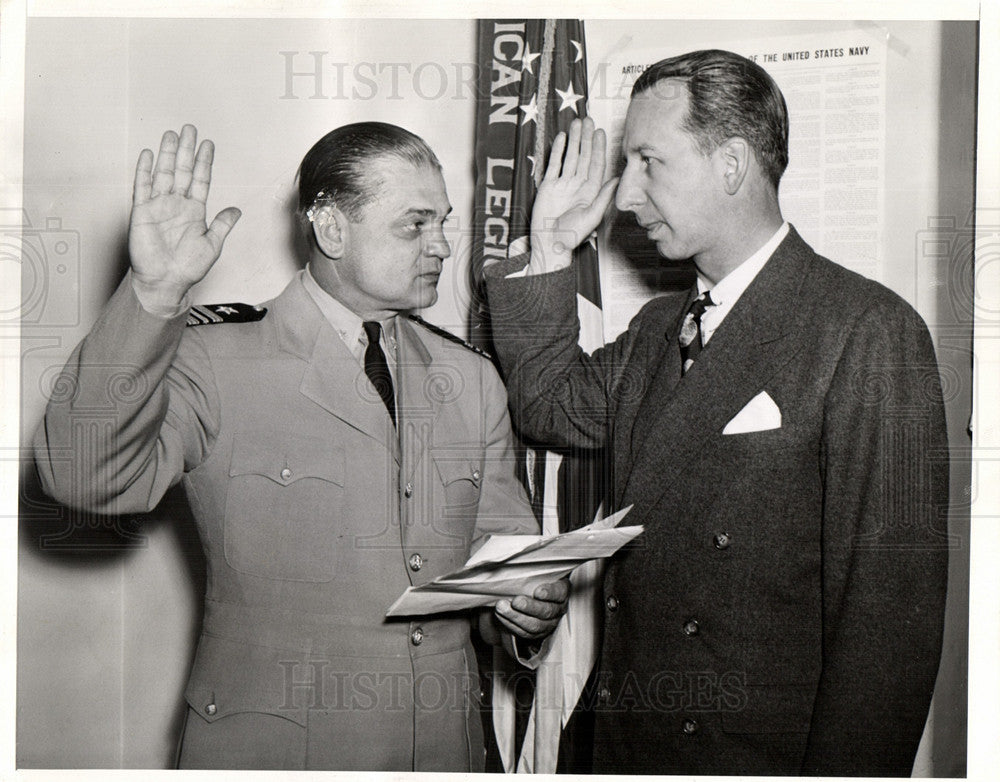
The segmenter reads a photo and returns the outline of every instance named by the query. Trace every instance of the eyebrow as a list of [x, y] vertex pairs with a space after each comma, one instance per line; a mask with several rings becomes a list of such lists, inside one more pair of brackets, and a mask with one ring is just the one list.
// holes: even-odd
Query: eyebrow
[[[423, 217], [433, 217], [437, 214], [436, 210], [428, 208], [410, 208], [404, 213], [404, 217], [416, 216]], [[449, 204], [447, 211], [444, 212], [444, 216], [446, 217], [453, 211], [453, 207]]]

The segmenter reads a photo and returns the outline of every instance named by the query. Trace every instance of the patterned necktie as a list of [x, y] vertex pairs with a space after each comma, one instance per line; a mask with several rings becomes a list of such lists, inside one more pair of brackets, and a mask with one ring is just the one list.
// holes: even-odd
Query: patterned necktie
[[376, 389], [383, 401], [395, 426], [396, 422], [394, 392], [392, 381], [387, 362], [380, 344], [381, 325], [376, 321], [363, 322], [363, 326], [368, 342], [364, 359], [365, 373]]
[[714, 304], [708, 291], [706, 291], [693, 301], [689, 308], [682, 325], [678, 339], [680, 347], [682, 362], [682, 372], [686, 373], [694, 362], [702, 349], [701, 318], [708, 307]]

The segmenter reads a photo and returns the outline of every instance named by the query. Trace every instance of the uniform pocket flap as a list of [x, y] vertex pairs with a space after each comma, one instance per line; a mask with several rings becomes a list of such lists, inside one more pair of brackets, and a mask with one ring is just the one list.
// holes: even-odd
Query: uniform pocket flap
[[249, 475], [259, 475], [282, 485], [288, 485], [304, 478], [315, 478], [344, 486], [344, 453], [327, 440], [297, 434], [292, 438], [277, 433], [255, 432], [242, 432], [235, 434], [230, 467], [230, 476]]
[[478, 487], [482, 479], [482, 461], [479, 457], [452, 451], [432, 454], [433, 460], [442, 484], [447, 485], [459, 480], [466, 480]]

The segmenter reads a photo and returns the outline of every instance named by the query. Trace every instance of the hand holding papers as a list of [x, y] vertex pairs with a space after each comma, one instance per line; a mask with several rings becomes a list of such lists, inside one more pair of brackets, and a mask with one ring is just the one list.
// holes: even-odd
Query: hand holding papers
[[616, 526], [630, 510], [630, 506], [608, 517], [573, 531], [550, 537], [529, 535], [491, 536], [461, 569], [419, 586], [408, 588], [388, 610], [386, 616], [414, 616], [494, 605], [498, 600], [531, 593], [537, 586], [563, 577], [587, 560], [609, 557], [643, 531], [642, 526], [620, 527]]

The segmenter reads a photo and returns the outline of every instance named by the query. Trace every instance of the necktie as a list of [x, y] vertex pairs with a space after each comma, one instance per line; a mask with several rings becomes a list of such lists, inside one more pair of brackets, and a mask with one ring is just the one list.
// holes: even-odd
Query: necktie
[[682, 325], [678, 340], [679, 342], [682, 361], [682, 372], [686, 374], [702, 349], [701, 318], [708, 307], [714, 304], [711, 299], [710, 292], [706, 291], [693, 301], [689, 308]]
[[365, 352], [364, 363], [366, 375], [375, 387], [384, 403], [395, 426], [396, 423], [394, 390], [386, 359], [380, 344], [381, 325], [376, 321], [363, 322], [363, 328], [367, 337], [368, 344]]

